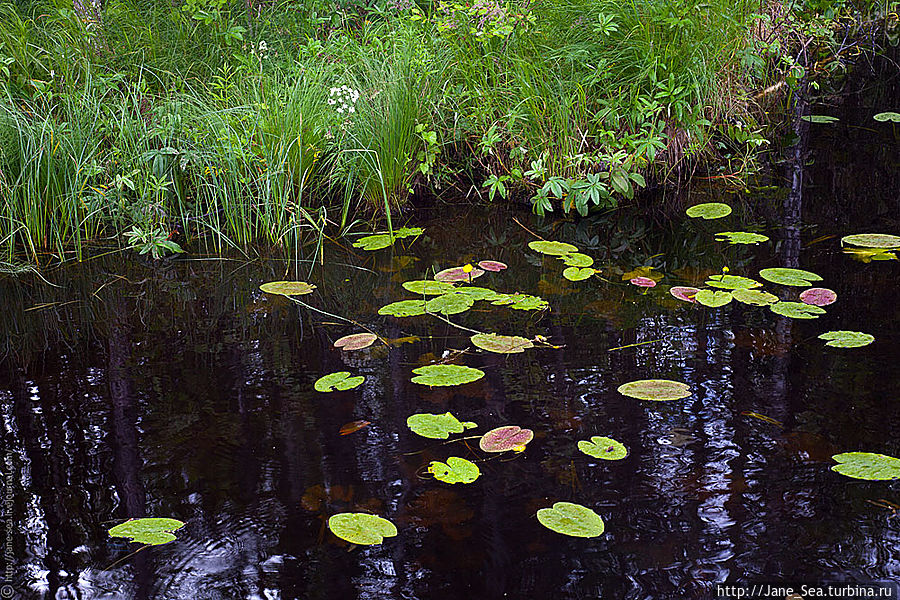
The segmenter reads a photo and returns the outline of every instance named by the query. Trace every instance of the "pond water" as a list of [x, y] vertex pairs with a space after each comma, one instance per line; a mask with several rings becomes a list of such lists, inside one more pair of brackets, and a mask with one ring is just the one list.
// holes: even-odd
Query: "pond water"
[[[817, 160], [804, 191], [807, 203], [830, 208], [802, 214], [786, 188], [736, 193], [702, 188], [659, 203], [726, 201], [736, 210], [721, 222], [631, 210], [570, 222], [462, 205], [417, 217], [426, 234], [374, 252], [352, 251], [327, 243], [315, 262], [194, 258], [153, 263], [119, 256], [96, 259], [47, 274], [55, 288], [30, 278], [2, 281], [0, 392], [3, 422], [4, 515], [11, 526], [3, 562], [17, 598], [362, 598], [714, 598], [716, 583], [860, 581], [900, 582], [900, 483], [852, 480], [830, 470], [832, 454], [851, 450], [900, 455], [900, 318], [897, 261], [861, 263], [840, 251], [840, 236], [869, 230], [898, 234], [896, 176], [872, 177], [847, 211], [835, 211], [854, 184], [837, 176], [848, 164], [835, 154], [854, 131], [852, 122], [812, 137]], [[818, 273], [839, 298], [816, 320], [791, 320], [740, 303], [706, 310], [671, 298], [667, 287], [700, 283], [723, 268], [755, 279], [761, 268], [792, 265]], [[411, 295], [400, 284], [444, 268], [485, 259], [504, 261], [509, 269], [484, 275], [475, 283], [498, 291], [536, 294], [549, 301], [550, 311], [519, 311], [482, 302], [446, 322], [430, 316], [378, 317], [378, 307]], [[522, 453], [489, 458], [472, 440], [447, 445], [415, 435], [406, 425], [408, 415], [448, 412], [479, 425], [470, 435], [508, 424], [534, 429], [535, 437]], [[595, 539], [570, 538], [543, 528], [534, 515], [559, 500], [584, 504], [603, 517], [607, 531]], [[392, 520], [400, 534], [376, 546], [349, 546], [326, 529], [329, 514], [368, 511]], [[139, 551], [106, 531], [128, 517], [173, 517], [186, 523], [175, 542]], [[562, 279], [563, 263], [528, 249], [535, 236], [569, 242], [594, 259], [600, 275], [579, 283]], [[462, 387], [431, 388], [411, 383], [412, 369], [439, 359], [479, 368], [486, 377]], [[691, 397], [671, 402], [645, 402], [620, 395], [619, 384], [651, 377], [689, 383]], [[458, 326], [478, 331], [546, 338], [549, 343], [509, 356], [480, 352]], [[482, 477], [468, 485], [439, 483], [424, 472], [430, 462], [456, 455], [479, 461]], [[259, 291], [260, 283], [284, 279], [309, 280], [318, 289], [299, 299], [329, 316]], [[603, 462], [578, 452], [576, 443], [596, 435], [614, 437], [630, 449], [625, 460]], [[335, 339], [360, 330], [342, 316], [398, 342], [347, 353], [332, 347]], [[863, 155], [857, 169], [866, 173], [898, 156], [896, 129], [864, 122], [880, 136], [880, 164]], [[828, 348], [816, 336], [832, 329], [874, 333], [875, 343], [855, 349]], [[363, 385], [350, 391], [318, 393], [312, 383], [335, 370], [366, 376]], [[714, 243], [712, 232], [750, 227], [773, 238], [757, 247]], [[621, 275], [649, 265], [664, 278], [652, 290], [631, 286]], [[345, 436], [340, 428], [359, 419], [371, 424]], [[785, 203], [798, 219], [772, 222]], [[798, 289], [773, 288], [786, 298]]]

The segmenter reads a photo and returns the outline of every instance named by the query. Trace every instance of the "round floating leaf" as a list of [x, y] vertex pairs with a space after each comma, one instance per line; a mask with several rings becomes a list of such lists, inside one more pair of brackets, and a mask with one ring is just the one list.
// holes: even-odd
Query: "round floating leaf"
[[403, 227], [394, 231], [394, 238], [399, 239], [416, 236], [420, 235], [424, 233], [424, 229], [420, 227]]
[[628, 452], [627, 448], [621, 443], [611, 438], [599, 436], [592, 436], [590, 441], [583, 440], [578, 442], [577, 446], [580, 451], [588, 455], [599, 459], [608, 460], [618, 460], [623, 459], [627, 456]]
[[896, 248], [900, 248], [900, 236], [885, 234], [853, 234], [842, 238], [842, 244], [846, 244], [866, 248], [892, 249]]
[[322, 377], [315, 382], [314, 387], [316, 391], [322, 392], [343, 391], [355, 388], [365, 381], [365, 376], [353, 376], [348, 372], [343, 371], [329, 374]]
[[150, 545], [159, 545], [168, 543], [175, 540], [176, 536], [172, 533], [184, 526], [183, 522], [175, 519], [167, 518], [140, 518], [127, 521], [108, 530], [109, 536], [129, 538], [135, 542]]
[[464, 294], [472, 298], [473, 301], [478, 301], [483, 300], [490, 301], [496, 299], [499, 295], [496, 291], [481, 287], [473, 286], [462, 286], [464, 287], [455, 288], [453, 292], [460, 294]]
[[771, 305], [779, 302], [779, 298], [773, 294], [759, 290], [747, 289], [743, 289], [739, 288], [731, 291], [732, 297], [739, 302], [750, 305], [759, 306]]
[[590, 278], [595, 272], [595, 270], [591, 268], [567, 267], [563, 272], [563, 277], [571, 281], [581, 281]]
[[691, 207], [686, 210], [687, 216], [694, 218], [702, 218], [708, 220], [720, 218], [729, 215], [732, 211], [731, 207], [723, 203], [703, 203]]
[[381, 307], [378, 312], [379, 315], [388, 315], [398, 317], [404, 317], [424, 315], [426, 311], [426, 302], [423, 300], [406, 300], [392, 303]]
[[629, 282], [634, 285], [640, 287], [652, 288], [657, 285], [656, 281], [648, 277], [639, 276], [641, 277], [635, 277], [630, 279]]
[[393, 244], [393, 240], [389, 234], [379, 234], [362, 237], [351, 245], [354, 247], [359, 248], [364, 250], [371, 251], [387, 248]]
[[435, 386], [452, 386], [461, 385], [476, 381], [480, 379], [484, 376], [484, 372], [478, 369], [457, 365], [428, 365], [413, 370], [412, 372], [418, 376], [412, 378], [412, 382], [422, 385]]
[[418, 280], [414, 281], [403, 282], [402, 287], [407, 290], [418, 295], [438, 295], [450, 292], [456, 288], [450, 283], [441, 281], [429, 280]]
[[602, 519], [596, 512], [582, 505], [566, 502], [557, 502], [550, 508], [544, 508], [537, 511], [537, 519], [542, 525], [555, 532], [570, 536], [587, 538], [600, 536], [605, 531], [605, 525]]
[[528, 243], [528, 247], [535, 251], [544, 254], [554, 256], [562, 256], [578, 252], [578, 248], [571, 244], [555, 241], [533, 241]]
[[891, 121], [900, 123], [900, 113], [889, 111], [876, 114], [873, 117], [875, 121], [884, 122]]
[[559, 257], [564, 263], [566, 265], [570, 267], [577, 267], [582, 268], [591, 267], [593, 264], [593, 259], [589, 256], [585, 254], [577, 252], [573, 252]]
[[639, 380], [624, 384], [618, 387], [618, 392], [626, 396], [643, 400], [662, 401], [666, 401], [675, 400], [687, 397], [691, 395], [690, 386], [684, 383], [670, 380]]
[[407, 420], [408, 427], [415, 433], [423, 437], [434, 439], [447, 439], [451, 433], [462, 433], [465, 429], [469, 429], [477, 427], [476, 423], [472, 422], [460, 422], [452, 413], [448, 412], [443, 414], [433, 414], [423, 413], [411, 415]]
[[481, 474], [479, 468], [472, 462], [463, 458], [450, 456], [447, 460], [447, 464], [437, 461], [432, 461], [428, 468], [428, 472], [434, 475], [437, 480], [450, 484], [461, 483], [466, 484], [474, 482]]
[[540, 310], [548, 307], [549, 303], [540, 297], [517, 293], [515, 294], [500, 294], [490, 302], [494, 305], [507, 305], [511, 308], [519, 310]]
[[720, 232], [715, 234], [717, 241], [726, 241], [732, 244], [758, 244], [769, 240], [769, 237], [761, 234], [749, 232]]
[[698, 292], [694, 296], [694, 300], [698, 303], [707, 307], [716, 308], [727, 305], [732, 301], [733, 297], [731, 293], [724, 291], [716, 291], [703, 289]]
[[384, 538], [396, 536], [398, 532], [396, 526], [386, 519], [366, 513], [339, 513], [329, 518], [328, 527], [336, 536], [351, 543], [361, 545], [372, 545], [382, 543]]
[[533, 439], [534, 435], [533, 431], [529, 429], [524, 429], [517, 426], [511, 425], [496, 428], [484, 434], [479, 443], [479, 447], [486, 452], [503, 452], [513, 450], [522, 451], [527, 444]]
[[812, 123], [823, 124], [827, 124], [834, 123], [840, 120], [836, 117], [825, 115], [805, 115], [800, 118], [803, 120]]
[[435, 280], [445, 282], [468, 282], [484, 274], [484, 270], [477, 268], [473, 268], [467, 271], [466, 266], [459, 266], [445, 269], [435, 274]]
[[728, 275], [712, 275], [705, 283], [712, 287], [729, 290], [740, 289], [747, 289], [761, 287], [761, 283], [752, 279], [740, 276]]
[[501, 262], [490, 260], [483, 260], [478, 262], [478, 266], [485, 271], [497, 272], [503, 270], [507, 268], [506, 264]]
[[511, 336], [499, 335], [494, 332], [489, 334], [477, 334], [470, 337], [471, 341], [477, 347], [492, 352], [504, 354], [515, 353], [522, 353], [526, 349], [533, 348], [534, 346], [531, 340], [518, 336]]
[[759, 273], [762, 278], [773, 283], [782, 285], [804, 287], [812, 285], [812, 281], [820, 281], [823, 279], [818, 275], [808, 271], [798, 269], [786, 268], [768, 268], [760, 271]]
[[832, 290], [825, 288], [809, 288], [801, 293], [799, 297], [803, 303], [819, 306], [826, 306], [835, 302], [837, 298], [836, 293]]
[[694, 296], [701, 290], [697, 288], [685, 286], [673, 286], [669, 291], [671, 295], [680, 300], [681, 300], [693, 303], [695, 302]]
[[771, 311], [779, 315], [791, 318], [800, 319], [815, 319], [821, 314], [826, 314], [825, 310], [817, 306], [800, 302], [789, 302], [781, 301], [769, 306]]
[[871, 344], [875, 339], [873, 335], [865, 333], [845, 330], [829, 331], [818, 336], [819, 339], [828, 340], [826, 346], [846, 348], [861, 347]]
[[900, 478], [900, 459], [886, 455], [866, 452], [849, 452], [835, 455], [831, 457], [840, 464], [830, 467], [833, 471], [852, 478], [868, 480], [892, 480]]
[[278, 295], [291, 296], [303, 295], [311, 293], [317, 286], [305, 282], [295, 281], [276, 281], [265, 283], [259, 286], [260, 290], [266, 293]]
[[376, 335], [371, 333], [358, 333], [345, 336], [340, 338], [334, 342], [333, 346], [346, 351], [351, 351], [365, 348], [370, 346], [378, 339]]
[[457, 314], [466, 311], [474, 305], [474, 300], [470, 295], [457, 293], [450, 293], [438, 296], [428, 301], [425, 306], [427, 312], [432, 313], [438, 313], [446, 315]]

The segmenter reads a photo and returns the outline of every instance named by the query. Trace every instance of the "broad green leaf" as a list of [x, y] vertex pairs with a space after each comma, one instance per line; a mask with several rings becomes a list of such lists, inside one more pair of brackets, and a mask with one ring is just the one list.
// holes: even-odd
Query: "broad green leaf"
[[900, 459], [886, 455], [866, 452], [849, 452], [831, 456], [839, 464], [832, 466], [831, 470], [851, 478], [870, 480], [892, 480], [900, 478]]
[[433, 280], [418, 280], [414, 281], [407, 281], [402, 284], [403, 288], [417, 295], [438, 295], [450, 292], [455, 289], [451, 283]]
[[336, 536], [351, 543], [361, 545], [372, 545], [382, 543], [385, 537], [395, 537], [398, 532], [396, 526], [386, 519], [366, 513], [340, 513], [330, 517], [328, 521], [328, 527]]
[[377, 250], [389, 247], [393, 244], [393, 240], [389, 234], [376, 234], [361, 238], [352, 244], [353, 247], [369, 251]]
[[528, 247], [535, 251], [544, 254], [554, 256], [562, 256], [578, 252], [578, 248], [571, 244], [555, 241], [533, 241], [528, 243]]
[[473, 335], [470, 339], [476, 347], [492, 352], [504, 354], [515, 353], [522, 353], [526, 349], [533, 348], [534, 346], [531, 340], [518, 336], [511, 336], [499, 335], [495, 333], [485, 334], [482, 333]]
[[590, 278], [595, 272], [595, 270], [591, 268], [567, 267], [563, 272], [563, 277], [571, 281], [581, 281]]
[[258, 287], [263, 292], [276, 295], [292, 296], [310, 294], [317, 286], [305, 282], [295, 281], [276, 281], [262, 284]]
[[107, 531], [111, 537], [120, 537], [129, 538], [135, 542], [150, 545], [159, 545], [168, 543], [175, 540], [176, 536], [172, 533], [184, 526], [183, 522], [175, 519], [165, 518], [140, 518], [131, 520], [111, 528]]
[[591, 267], [593, 264], [593, 258], [583, 253], [574, 252], [566, 255], [559, 256], [559, 259], [563, 261], [566, 266], [584, 268]]
[[779, 302], [779, 298], [772, 294], [761, 290], [745, 289], [736, 289], [731, 291], [732, 297], [739, 302], [750, 305], [759, 306], [771, 305]]
[[427, 312], [432, 313], [438, 313], [446, 315], [457, 314], [466, 311], [474, 305], [474, 300], [470, 295], [458, 293], [449, 293], [434, 297], [426, 303], [425, 307]]
[[490, 301], [496, 299], [499, 295], [496, 291], [481, 287], [473, 286], [463, 286], [454, 289], [454, 292], [460, 294], [464, 294], [472, 298], [473, 301], [482, 301], [480, 300]]
[[577, 446], [580, 451], [588, 455], [599, 459], [608, 460], [618, 460], [623, 459], [627, 456], [628, 452], [627, 448], [621, 443], [611, 438], [599, 436], [592, 436], [590, 441], [583, 440], [578, 442]]
[[769, 305], [770, 310], [774, 313], [786, 317], [798, 319], [815, 319], [822, 314], [826, 314], [825, 310], [817, 306], [800, 302], [791, 302], [781, 301], [774, 304]]
[[727, 305], [731, 302], [733, 297], [731, 293], [724, 291], [716, 291], [703, 289], [698, 292], [694, 295], [694, 300], [698, 303], [707, 307], [716, 308]]
[[864, 248], [893, 249], [900, 248], [900, 236], [885, 234], [853, 234], [842, 238], [841, 243]]
[[423, 413], [411, 415], [407, 420], [408, 427], [415, 433], [423, 437], [434, 439], [447, 439], [451, 433], [462, 433], [465, 429], [469, 429], [477, 427], [476, 423], [472, 422], [460, 422], [452, 413], [448, 412], [443, 414], [433, 414]]
[[394, 239], [401, 239], [420, 235], [424, 233], [424, 229], [420, 227], [404, 227], [394, 230]]
[[333, 343], [333, 347], [340, 348], [345, 351], [350, 351], [362, 349], [370, 346], [378, 339], [376, 335], [371, 333], [358, 333], [345, 336], [340, 338]]
[[708, 220], [720, 218], [729, 215], [732, 211], [731, 207], [723, 203], [703, 203], [691, 207], [686, 210], [687, 216], [694, 218], [701, 218]]
[[365, 381], [365, 376], [353, 376], [348, 372], [343, 371], [329, 374], [322, 377], [317, 380], [314, 385], [315, 390], [321, 392], [343, 391], [355, 388]]
[[761, 283], [752, 279], [740, 276], [730, 275], [712, 275], [705, 283], [712, 287], [731, 290], [738, 289], [747, 289], [761, 287]]
[[447, 463], [436, 461], [432, 461], [428, 468], [428, 472], [434, 475], [437, 480], [450, 484], [461, 483], [466, 484], [474, 482], [481, 474], [477, 465], [466, 459], [452, 456], [447, 459]]
[[412, 372], [417, 376], [412, 378], [412, 382], [422, 385], [435, 386], [453, 386], [466, 384], [479, 380], [484, 376], [484, 372], [478, 369], [457, 365], [429, 365], [414, 369]]
[[720, 232], [715, 234], [717, 241], [726, 241], [732, 244], [758, 244], [769, 240], [769, 237], [761, 234], [749, 232]]
[[639, 380], [624, 384], [619, 386], [617, 391], [626, 396], [643, 400], [662, 401], [668, 401], [675, 400], [687, 397], [691, 395], [690, 388], [688, 384], [670, 380]]
[[875, 121], [884, 122], [891, 121], [900, 123], [900, 113], [889, 111], [876, 114], [873, 117]]
[[529, 429], [524, 429], [517, 426], [511, 425], [496, 428], [484, 434], [479, 443], [479, 447], [486, 452], [496, 452], [515, 451], [520, 452], [524, 450], [526, 445], [533, 439], [534, 435], [533, 431]]
[[808, 271], [798, 269], [786, 268], [768, 268], [760, 271], [759, 274], [762, 278], [773, 283], [782, 285], [804, 287], [812, 285], [812, 281], [820, 281], [823, 279], [818, 275]]
[[823, 124], [827, 124], [834, 123], [840, 120], [836, 117], [825, 115], [805, 115], [800, 117], [803, 120], [812, 123]]
[[569, 536], [586, 538], [597, 537], [603, 534], [605, 527], [603, 520], [596, 512], [582, 505], [566, 502], [556, 502], [552, 508], [544, 508], [537, 511], [537, 519], [542, 525], [555, 532]]
[[802, 302], [820, 307], [829, 305], [835, 302], [838, 297], [834, 291], [827, 288], [809, 288], [801, 293], [799, 297]]
[[875, 339], [873, 335], [865, 333], [845, 330], [840, 330], [836, 331], [829, 331], [818, 336], [819, 339], [828, 340], [825, 345], [834, 347], [847, 348], [861, 347], [871, 344]]
[[424, 315], [426, 311], [426, 302], [423, 300], [405, 300], [392, 303], [381, 307], [378, 312], [379, 315], [388, 315], [398, 317], [404, 317]]
[[548, 307], [549, 303], [540, 297], [517, 293], [515, 294], [500, 294], [490, 302], [494, 305], [507, 305], [511, 308], [519, 310], [540, 310]]

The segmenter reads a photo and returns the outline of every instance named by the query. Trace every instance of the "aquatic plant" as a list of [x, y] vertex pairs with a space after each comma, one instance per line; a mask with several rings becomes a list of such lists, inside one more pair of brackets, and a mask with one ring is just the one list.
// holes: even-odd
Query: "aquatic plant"
[[350, 351], [362, 349], [369, 347], [378, 339], [377, 335], [370, 333], [358, 333], [341, 337], [333, 343], [334, 347], [339, 348], [345, 351]]
[[463, 422], [459, 421], [452, 413], [448, 412], [443, 414], [432, 414], [426, 413], [414, 414], [407, 418], [407, 426], [415, 433], [423, 437], [434, 439], [447, 439], [451, 433], [461, 433], [468, 429], [477, 427], [476, 423], [467, 421]]
[[425, 307], [426, 312], [443, 314], [447, 316], [464, 312], [468, 310], [473, 306], [475, 301], [471, 295], [460, 293], [448, 293], [437, 296], [426, 302]]
[[691, 394], [689, 385], [681, 382], [670, 380], [639, 380], [620, 385], [616, 390], [621, 394], [630, 397], [642, 400], [663, 401], [670, 401], [689, 397]]
[[388, 520], [378, 516], [366, 513], [340, 513], [332, 516], [328, 519], [328, 528], [338, 537], [351, 543], [361, 545], [370, 545], [381, 544], [386, 537], [395, 537], [398, 533], [396, 526]]
[[432, 461], [429, 465], [427, 472], [432, 474], [437, 480], [450, 484], [461, 483], [466, 484], [471, 483], [478, 479], [481, 473], [477, 465], [470, 461], [464, 458], [451, 456], [447, 459], [446, 463], [438, 461]]
[[563, 242], [538, 240], [540, 241], [532, 241], [528, 243], [529, 248], [530, 248], [536, 252], [552, 256], [563, 256], [578, 252], [578, 248], [571, 244]]
[[821, 281], [822, 277], [814, 273], [800, 269], [786, 268], [766, 268], [759, 272], [760, 277], [770, 282], [782, 285], [801, 287], [811, 286], [813, 281]]
[[314, 390], [325, 393], [336, 391], [344, 391], [352, 389], [359, 386], [365, 380], [365, 376], [351, 376], [350, 372], [343, 371], [329, 374], [318, 379], [314, 384]]
[[831, 467], [833, 471], [852, 478], [868, 480], [893, 480], [900, 479], [900, 459], [887, 455], [865, 452], [847, 452], [831, 456], [838, 464]]
[[580, 451], [592, 457], [604, 460], [620, 460], [625, 458], [628, 454], [627, 448], [621, 443], [611, 438], [600, 436], [592, 436], [589, 441], [583, 440], [579, 441], [577, 446]]
[[842, 244], [855, 246], [864, 248], [893, 249], [900, 249], [900, 236], [885, 234], [870, 233], [868, 234], [856, 234], [845, 236], [841, 239]]
[[482, 436], [479, 442], [479, 448], [484, 451], [494, 453], [510, 451], [514, 451], [519, 452], [524, 451], [525, 447], [534, 437], [534, 433], [531, 429], [526, 429], [513, 425], [508, 425], [495, 428], [489, 431]]
[[725, 291], [711, 290], [704, 289], [697, 292], [693, 297], [694, 301], [699, 304], [712, 308], [716, 308], [724, 306], [728, 304], [732, 301], [733, 297], [731, 293]]
[[715, 234], [716, 241], [726, 241], [732, 245], [739, 244], [758, 244], [769, 240], [769, 237], [761, 234], [749, 232], [719, 232]]
[[801, 293], [799, 298], [803, 303], [815, 305], [820, 307], [829, 305], [833, 303], [837, 300], [837, 294], [832, 290], [825, 288], [809, 288]]
[[412, 371], [416, 376], [412, 378], [412, 382], [420, 385], [435, 386], [453, 386], [462, 385], [476, 381], [484, 377], [484, 372], [478, 369], [459, 365], [429, 365], [417, 368]]
[[535, 344], [530, 340], [520, 336], [507, 336], [494, 333], [486, 334], [482, 333], [471, 336], [470, 341], [477, 347], [492, 352], [504, 354], [517, 353], [522, 353], [526, 349], [533, 348]]
[[721, 218], [731, 214], [732, 210], [731, 207], [723, 203], [703, 203], [692, 206], [686, 210], [687, 217], [696, 218], [701, 218], [705, 220], [709, 220]]
[[426, 314], [426, 302], [423, 300], [405, 300], [391, 303], [382, 307], [378, 311], [378, 315], [388, 315], [398, 317], [404, 317], [417, 316]]
[[176, 537], [173, 532], [183, 527], [185, 523], [176, 519], [166, 518], [141, 518], [130, 520], [109, 529], [108, 534], [112, 537], [120, 537], [129, 538], [133, 542], [150, 545], [160, 545], [175, 541]]
[[671, 295], [677, 299], [693, 303], [696, 302], [695, 295], [701, 290], [698, 288], [686, 286], [672, 286], [669, 291]]
[[826, 346], [845, 348], [852, 348], [865, 346], [870, 344], [876, 339], [873, 335], [865, 333], [845, 330], [840, 330], [836, 331], [830, 331], [819, 335], [818, 339], [827, 340]]
[[276, 281], [274, 282], [268, 282], [260, 285], [259, 288], [263, 292], [275, 295], [292, 296], [304, 295], [312, 293], [317, 287], [306, 282], [296, 281]]
[[822, 314], [826, 314], [825, 310], [818, 306], [800, 302], [781, 301], [769, 305], [769, 308], [772, 312], [781, 316], [798, 319], [813, 319]]
[[537, 519], [544, 526], [551, 530], [564, 535], [587, 538], [602, 536], [605, 529], [605, 525], [601, 517], [594, 511], [584, 506], [568, 502], [555, 502], [551, 508], [544, 508], [537, 511]]

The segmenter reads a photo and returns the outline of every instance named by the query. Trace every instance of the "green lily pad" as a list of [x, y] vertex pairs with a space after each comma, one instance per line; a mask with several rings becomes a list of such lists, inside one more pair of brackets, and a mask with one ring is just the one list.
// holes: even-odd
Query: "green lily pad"
[[386, 519], [366, 513], [339, 513], [330, 517], [328, 521], [328, 528], [338, 537], [354, 544], [363, 545], [373, 545], [382, 543], [385, 537], [395, 537], [398, 532], [396, 526]]
[[550, 305], [547, 301], [539, 297], [525, 294], [515, 293], [517, 294], [500, 294], [490, 302], [494, 305], [508, 305], [510, 308], [518, 310], [541, 310], [546, 308]]
[[484, 434], [479, 442], [479, 446], [483, 451], [488, 452], [523, 451], [525, 447], [534, 437], [534, 432], [529, 429], [524, 429], [514, 425], [509, 425], [496, 428]]
[[810, 288], [805, 290], [800, 294], [799, 299], [804, 303], [822, 307], [832, 304], [837, 300], [837, 295], [834, 291], [827, 288]]
[[786, 317], [798, 319], [815, 319], [822, 314], [826, 314], [825, 310], [817, 306], [800, 302], [791, 302], [781, 301], [774, 304], [769, 305], [770, 310], [774, 313]]
[[804, 270], [788, 268], [768, 268], [760, 271], [759, 274], [762, 278], [773, 283], [782, 285], [802, 287], [811, 286], [813, 281], [821, 281], [822, 277], [814, 273]]
[[392, 303], [381, 307], [378, 312], [379, 315], [388, 315], [398, 317], [405, 317], [423, 315], [426, 313], [426, 302], [423, 300], [405, 300]]
[[455, 288], [451, 283], [433, 280], [418, 280], [414, 281], [407, 281], [402, 284], [403, 288], [417, 295], [441, 295], [453, 291]]
[[720, 232], [715, 234], [716, 238], [716, 241], [726, 241], [731, 244], [758, 244], [769, 240], [769, 237], [761, 234], [749, 232]]
[[353, 247], [369, 251], [377, 250], [389, 247], [393, 244], [393, 240], [389, 234], [377, 234], [363, 237], [352, 244]]
[[891, 249], [900, 248], [900, 236], [885, 234], [854, 234], [843, 237], [841, 241], [844, 244], [866, 248]]
[[847, 348], [861, 347], [871, 344], [875, 339], [873, 335], [865, 333], [845, 330], [840, 330], [836, 331], [829, 331], [818, 336], [819, 339], [828, 340], [825, 345], [834, 347]]
[[343, 391], [352, 389], [362, 384], [365, 379], [365, 376], [353, 376], [348, 372], [343, 371], [329, 374], [322, 377], [317, 380], [314, 385], [315, 390], [323, 393], [335, 391]]
[[732, 210], [729, 205], [722, 203], [703, 203], [691, 207], [686, 210], [687, 216], [694, 218], [702, 218], [706, 220], [721, 218], [731, 214]]
[[712, 287], [731, 290], [738, 289], [747, 289], [761, 287], [762, 283], [746, 277], [731, 275], [726, 275], [712, 275], [705, 283]]
[[303, 295], [311, 293], [317, 286], [305, 282], [295, 281], [276, 281], [262, 284], [258, 287], [263, 292], [276, 295], [291, 296]]
[[623, 459], [627, 456], [628, 452], [627, 448], [621, 443], [611, 438], [599, 436], [592, 436], [590, 441], [583, 440], [578, 442], [577, 446], [580, 451], [588, 455], [599, 459], [608, 460], [618, 460]]
[[[465, 266], [454, 267], [442, 270], [435, 274], [435, 280], [445, 282], [469, 282], [485, 273], [483, 269], [476, 268], [471, 265], [463, 265]], [[471, 269], [466, 268], [471, 266]]]
[[474, 286], [463, 286], [454, 289], [454, 293], [464, 294], [470, 297], [475, 301], [490, 301], [496, 299], [500, 294], [493, 290], [486, 288]]
[[675, 400], [691, 396], [690, 385], [672, 380], [639, 380], [624, 384], [619, 386], [617, 391], [623, 395], [634, 398], [643, 400], [662, 401], [668, 401]]
[[603, 534], [605, 527], [603, 520], [596, 512], [582, 505], [566, 502], [556, 502], [552, 508], [544, 508], [537, 511], [537, 519], [544, 526], [551, 530], [564, 535], [586, 538], [597, 537]]
[[736, 289], [731, 291], [732, 297], [739, 302], [750, 305], [759, 306], [771, 305], [779, 302], [779, 298], [773, 294], [761, 290], [745, 289]]
[[457, 293], [449, 293], [434, 297], [426, 303], [425, 307], [427, 312], [432, 313], [438, 313], [446, 315], [456, 314], [467, 311], [474, 305], [474, 300], [470, 295]]
[[499, 335], [494, 332], [489, 334], [477, 334], [470, 337], [471, 341], [477, 347], [492, 352], [504, 354], [515, 353], [522, 353], [526, 349], [535, 347], [532, 341], [524, 337]]
[[471, 483], [478, 479], [481, 473], [477, 465], [466, 459], [452, 456], [447, 459], [447, 463], [436, 461], [432, 461], [428, 468], [428, 472], [434, 475], [437, 480], [450, 484], [461, 483], [466, 484]]
[[539, 253], [554, 256], [563, 256], [578, 252], [578, 248], [571, 244], [555, 241], [533, 241], [528, 244], [529, 248]]
[[423, 437], [434, 439], [447, 439], [451, 433], [461, 433], [465, 430], [477, 427], [477, 424], [473, 422], [460, 422], [452, 413], [448, 412], [443, 414], [433, 414], [423, 413], [411, 415], [407, 420], [408, 427], [415, 433]]
[[370, 346], [378, 339], [376, 335], [371, 333], [358, 333], [341, 337], [333, 343], [333, 347], [340, 348], [345, 351], [350, 351], [362, 349]]
[[731, 293], [724, 291], [717, 291], [704, 289], [696, 293], [693, 297], [696, 302], [707, 307], [716, 308], [727, 305], [732, 301], [733, 297]]
[[424, 229], [420, 227], [404, 227], [394, 230], [394, 239], [401, 239], [420, 235], [424, 233]]
[[886, 111], [874, 115], [873, 117], [875, 121], [884, 122], [891, 121], [900, 123], [900, 113], [895, 112], [891, 111]]
[[812, 123], [823, 124], [827, 124], [834, 123], [840, 120], [836, 117], [825, 115], [805, 115], [800, 117], [803, 120]]
[[575, 252], [557, 257], [563, 261], [566, 266], [584, 268], [593, 266], [593, 258], [585, 254], [577, 252]]
[[120, 537], [129, 538], [135, 542], [150, 545], [162, 545], [175, 540], [176, 536], [172, 533], [184, 526], [183, 522], [175, 519], [167, 518], [141, 518], [129, 520], [108, 530], [110, 537]]
[[571, 281], [581, 281], [590, 278], [595, 272], [595, 270], [591, 268], [567, 267], [563, 272], [563, 277]]
[[412, 372], [418, 376], [412, 378], [412, 382], [422, 385], [433, 386], [453, 386], [466, 384], [479, 380], [484, 376], [484, 372], [478, 369], [457, 365], [428, 365], [413, 370]]
[[866, 452], [849, 452], [831, 456], [839, 464], [832, 466], [831, 470], [851, 478], [870, 480], [892, 480], [900, 478], [900, 459], [886, 455]]

